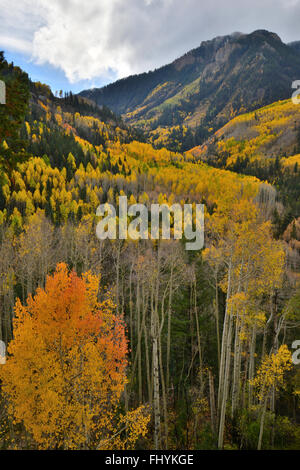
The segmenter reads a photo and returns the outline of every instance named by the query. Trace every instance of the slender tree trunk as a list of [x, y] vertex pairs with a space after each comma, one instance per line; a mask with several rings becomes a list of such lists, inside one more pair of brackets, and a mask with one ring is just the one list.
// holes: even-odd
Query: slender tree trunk
[[216, 273], [215, 278], [215, 306], [216, 326], [217, 342], [218, 362], [218, 367], [220, 368], [221, 345], [220, 344], [220, 329], [219, 310], [219, 301], [218, 282], [218, 276]]
[[156, 336], [154, 336], [153, 341], [153, 391], [154, 413], [154, 449], [158, 451], [161, 447], [160, 438], [160, 402], [159, 381], [159, 377], [158, 354], [158, 341]]
[[209, 390], [210, 402], [211, 422], [212, 431], [215, 432], [216, 432], [216, 410], [215, 399], [214, 380], [213, 375], [211, 370], [209, 369], [208, 373], [209, 375]]
[[227, 294], [226, 297], [226, 304], [222, 336], [222, 343], [220, 363], [219, 374], [218, 397], [218, 415], [220, 414], [224, 385], [225, 360], [226, 356], [226, 348], [228, 332], [229, 314], [228, 309], [229, 311], [229, 300], [231, 292], [231, 260], [230, 262], [228, 272]]
[[197, 299], [196, 294], [197, 296], [196, 283], [196, 279], [194, 279], [194, 311], [196, 326], [197, 337], [197, 341], [199, 360], [200, 381], [200, 394], [202, 398], [204, 388], [203, 373], [202, 355], [201, 348], [201, 342], [200, 331], [198, 315], [197, 308]]
[[144, 330], [145, 346], [146, 366], [147, 385], [148, 387], [148, 400], [152, 405], [152, 384], [150, 370], [149, 348], [148, 343], [148, 336], [147, 327], [145, 323], [144, 326]]
[[168, 323], [167, 344], [167, 362], [166, 366], [167, 370], [166, 383], [167, 390], [169, 389], [170, 377], [170, 357], [171, 337], [171, 328], [172, 308], [172, 304], [173, 284], [173, 264], [171, 268], [170, 279], [169, 295], [168, 304]]
[[165, 383], [163, 365], [161, 349], [161, 339], [159, 336], [159, 354], [160, 374], [161, 380], [162, 398], [164, 417], [165, 438], [165, 449], [168, 449], [168, 420], [167, 401], [167, 397]]
[[253, 329], [252, 327], [252, 332], [250, 348], [249, 363], [249, 374], [248, 378], [249, 378], [248, 384], [249, 382], [248, 395], [248, 402], [249, 408], [253, 403], [253, 388], [251, 384], [251, 380], [252, 381], [254, 377], [255, 365], [255, 358], [256, 338], [256, 326], [254, 325]]
[[223, 448], [225, 424], [226, 408], [229, 389], [230, 373], [231, 351], [232, 336], [233, 320], [231, 316], [229, 320], [228, 332], [228, 336], [226, 339], [226, 359], [224, 379], [224, 388], [222, 397], [219, 428], [218, 446], [219, 450]]
[[260, 429], [258, 443], [257, 450], [261, 450], [262, 446], [263, 433], [264, 429], [264, 424], [266, 412], [267, 402], [267, 397], [263, 405], [261, 418], [260, 425]]
[[138, 334], [137, 349], [138, 372], [138, 391], [139, 403], [142, 403], [142, 368], [141, 347], [141, 338], [142, 334], [141, 323], [141, 312], [140, 285], [140, 278], [139, 273], [138, 271], [137, 278], [137, 298], [136, 302], [137, 314], [137, 330]]
[[158, 346], [159, 324], [158, 312], [159, 294], [159, 284], [160, 262], [160, 247], [158, 247], [157, 256], [157, 270], [153, 281], [154, 293], [154, 299], [152, 293], [152, 316], [152, 326], [153, 356], [153, 394], [154, 416], [154, 440], [155, 450], [159, 450], [161, 448], [160, 411], [160, 398], [159, 375], [159, 355]]

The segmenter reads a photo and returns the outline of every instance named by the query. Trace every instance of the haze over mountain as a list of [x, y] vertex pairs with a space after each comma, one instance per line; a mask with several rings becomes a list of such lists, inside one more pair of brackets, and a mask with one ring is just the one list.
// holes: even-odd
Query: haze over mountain
[[[236, 115], [291, 96], [292, 91], [291, 87], [292, 81], [300, 78], [300, 56], [297, 43], [284, 44], [277, 34], [263, 30], [257, 30], [250, 34], [235, 33], [208, 41], [202, 42], [199, 48], [194, 49], [170, 64], [150, 72], [128, 77], [102, 88], [82, 91], [80, 94], [94, 101], [100, 105], [106, 105], [116, 113], [121, 114], [127, 122], [138, 126], [150, 132], [152, 142], [158, 145], [167, 145], [171, 143], [176, 150], [176, 131], [182, 147], [177, 150], [184, 150], [202, 141], [208, 135]], [[178, 126], [183, 126], [188, 129], [178, 131]]]

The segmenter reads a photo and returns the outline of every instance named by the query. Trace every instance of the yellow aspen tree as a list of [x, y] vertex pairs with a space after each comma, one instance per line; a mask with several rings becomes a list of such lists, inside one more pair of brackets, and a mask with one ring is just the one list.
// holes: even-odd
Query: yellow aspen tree
[[143, 407], [126, 416], [119, 415], [118, 409], [121, 396], [127, 380], [125, 374], [127, 363], [127, 343], [124, 326], [121, 318], [115, 315], [115, 307], [109, 297], [102, 302], [98, 302], [99, 278], [88, 273], [79, 278], [75, 273], [69, 273], [65, 264], [59, 264], [53, 276], [48, 276], [45, 289], [38, 288], [35, 297], [30, 296], [25, 306], [18, 300], [15, 308], [14, 337], [8, 348], [8, 361], [0, 370], [3, 390], [8, 399], [8, 413], [16, 423], [21, 423], [32, 438], [32, 445], [40, 449], [85, 449], [114, 448], [122, 443], [123, 448], [132, 448], [139, 437], [145, 435], [149, 418]]

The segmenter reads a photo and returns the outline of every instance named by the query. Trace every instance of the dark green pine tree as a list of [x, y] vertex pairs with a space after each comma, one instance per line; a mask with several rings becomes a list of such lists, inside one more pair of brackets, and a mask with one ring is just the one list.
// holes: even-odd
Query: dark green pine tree
[[28, 75], [19, 68], [7, 63], [4, 57], [4, 53], [0, 51], [0, 79], [4, 81], [6, 86], [6, 104], [0, 105], [0, 168], [9, 173], [15, 168], [16, 164], [28, 158], [26, 150], [26, 142], [20, 138], [20, 130], [27, 110], [29, 99], [29, 82]]

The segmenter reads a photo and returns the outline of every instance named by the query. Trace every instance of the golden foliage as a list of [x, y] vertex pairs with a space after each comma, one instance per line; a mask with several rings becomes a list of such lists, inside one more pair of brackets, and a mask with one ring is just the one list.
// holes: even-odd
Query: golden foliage
[[[141, 408], [124, 416], [119, 416], [118, 409], [120, 397], [126, 382], [125, 376], [127, 345], [122, 319], [114, 315], [114, 306], [110, 298], [100, 303], [97, 299], [99, 280], [88, 272], [81, 279], [74, 273], [69, 274], [65, 265], [59, 264], [54, 275], [47, 278], [45, 289], [38, 289], [35, 297], [29, 297], [25, 307], [18, 300], [15, 307], [16, 317], [14, 324], [14, 338], [8, 349], [9, 356], [6, 365], [0, 369], [4, 393], [9, 397], [9, 413], [15, 423], [23, 423], [26, 429], [32, 436], [38, 448], [45, 449], [62, 448], [67, 449], [90, 448], [99, 448], [105, 440], [104, 448], [112, 448], [116, 445], [132, 446], [140, 435], [145, 435], [149, 418], [145, 410]], [[125, 423], [127, 432], [120, 436], [118, 431]]]

